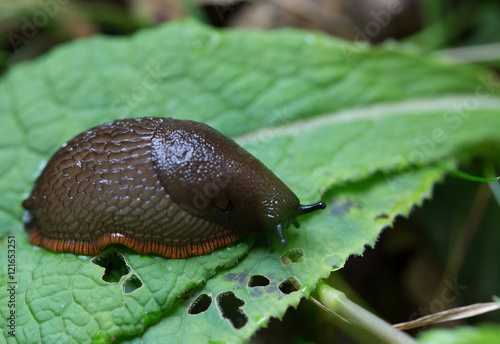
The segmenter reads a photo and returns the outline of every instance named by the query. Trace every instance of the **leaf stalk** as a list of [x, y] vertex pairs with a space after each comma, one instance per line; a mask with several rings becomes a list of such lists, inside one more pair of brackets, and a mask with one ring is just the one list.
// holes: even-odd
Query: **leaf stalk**
[[322, 304], [336, 316], [343, 320], [361, 327], [365, 329], [381, 340], [384, 343], [396, 344], [403, 343], [415, 343], [412, 337], [405, 333], [396, 329], [392, 325], [348, 299], [344, 293], [329, 286], [323, 280], [319, 280], [316, 286], [317, 293]]

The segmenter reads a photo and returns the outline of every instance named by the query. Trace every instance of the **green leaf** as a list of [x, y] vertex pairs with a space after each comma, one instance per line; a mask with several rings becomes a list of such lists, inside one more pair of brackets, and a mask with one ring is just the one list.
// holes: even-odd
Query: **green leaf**
[[[233, 264], [235, 260], [248, 250], [251, 241], [245, 241], [204, 257], [197, 257], [181, 260], [170, 260], [157, 257], [136, 255], [133, 251], [120, 248], [118, 252], [113, 248], [107, 249], [101, 256], [115, 256], [120, 262], [114, 265], [105, 264], [107, 272], [118, 272], [122, 267], [124, 271], [113, 283], [103, 280], [105, 270], [94, 257], [69, 254], [54, 254], [42, 249], [29, 246], [25, 233], [20, 233], [15, 236], [17, 245], [16, 256], [17, 269], [15, 279], [17, 283], [16, 300], [16, 340], [21, 343], [64, 342], [86, 343], [91, 342], [109, 342], [116, 338], [121, 339], [126, 336], [135, 335], [159, 320], [162, 314], [175, 300], [188, 290], [194, 288], [211, 276], [218, 267]], [[2, 315], [8, 314], [7, 301], [10, 296], [6, 288], [1, 288], [0, 293]], [[5, 319], [8, 317], [2, 317], [2, 329], [6, 328]], [[6, 258], [7, 244], [1, 251]], [[2, 282], [6, 275], [3, 271]], [[134, 286], [129, 284], [135, 280]]]
[[473, 344], [496, 343], [500, 337], [500, 327], [496, 324], [491, 324], [485, 323], [475, 327], [465, 327], [465, 326], [452, 329], [435, 329], [424, 332], [419, 338], [417, 342], [420, 344], [437, 344], [441, 343], [458, 344]]
[[[294, 306], [311, 291], [317, 280], [342, 267], [348, 255], [362, 253], [365, 245], [374, 245], [380, 231], [429, 197], [433, 186], [445, 173], [434, 166], [435, 162], [465, 160], [500, 141], [499, 86], [486, 71], [468, 66], [448, 66], [428, 56], [396, 46], [370, 48], [303, 31], [287, 30], [268, 32], [237, 30], [219, 31], [188, 20], [145, 30], [127, 38], [97, 37], [68, 44], [37, 60], [14, 67], [0, 81], [0, 110], [3, 118], [0, 128], [0, 232], [1, 242], [0, 256], [6, 257], [8, 248], [6, 236], [12, 232], [16, 239], [16, 338], [6, 333], [9, 293], [4, 287], [0, 291], [0, 341], [31, 343], [60, 341], [69, 343], [106, 342], [136, 337], [136, 341], [161, 342], [167, 338], [181, 342], [217, 341], [231, 343], [245, 341], [272, 317], [281, 318], [289, 305]], [[61, 144], [89, 127], [122, 117], [171, 116], [204, 122], [231, 136], [273, 170], [306, 203], [324, 200], [328, 205], [327, 210], [301, 218], [301, 229], [288, 229], [289, 247], [267, 246], [265, 237], [250, 238], [206, 256], [175, 260], [139, 255], [122, 247], [110, 247], [105, 258], [57, 254], [29, 245], [21, 224], [21, 205], [45, 162]], [[1, 270], [0, 281], [6, 281], [9, 276]]]

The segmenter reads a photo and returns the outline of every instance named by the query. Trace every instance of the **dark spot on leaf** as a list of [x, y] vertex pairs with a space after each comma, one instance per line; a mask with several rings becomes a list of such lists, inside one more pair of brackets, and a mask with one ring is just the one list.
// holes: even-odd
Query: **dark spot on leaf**
[[252, 298], [257, 298], [262, 297], [264, 293], [262, 288], [253, 288], [249, 290], [249, 293]]
[[287, 294], [298, 291], [300, 287], [300, 283], [293, 277], [289, 277], [279, 285], [279, 289], [282, 293]]
[[270, 280], [266, 277], [262, 275], [252, 275], [250, 279], [248, 285], [248, 287], [254, 288], [255, 287], [264, 287], [269, 285], [270, 284]]
[[205, 294], [201, 294], [193, 301], [188, 311], [189, 314], [198, 314], [206, 311], [209, 307], [211, 305], [212, 299], [209, 295]]
[[349, 212], [352, 207], [362, 207], [359, 203], [348, 200], [347, 200], [343, 203], [339, 204], [338, 201], [334, 202], [332, 206], [330, 208], [330, 213], [333, 215], [342, 215], [348, 212]]
[[197, 287], [193, 288], [189, 288], [184, 290], [180, 296], [178, 296], [179, 299], [188, 300], [189, 300], [198, 289]]
[[286, 265], [294, 263], [303, 263], [304, 261], [305, 252], [301, 249], [294, 249], [286, 252], [280, 257], [282, 264]]
[[377, 219], [386, 219], [390, 217], [386, 214], [384, 213], [383, 213], [379, 214], [374, 218]]
[[111, 283], [116, 283], [120, 281], [121, 277], [128, 274], [130, 270], [128, 266], [125, 261], [125, 258], [121, 254], [114, 250], [113, 250], [96, 257], [91, 261], [95, 264], [106, 269], [102, 277], [103, 281]]
[[244, 312], [239, 308], [245, 304], [243, 300], [239, 299], [232, 291], [228, 291], [220, 294], [217, 299], [218, 306], [223, 317], [229, 320], [235, 329], [239, 329], [246, 325], [248, 318]]
[[141, 280], [134, 274], [127, 278], [123, 284], [122, 289], [125, 294], [127, 294], [131, 293], [142, 286], [143, 284]]
[[244, 286], [247, 274], [243, 273], [239, 274], [229, 274], [225, 277], [226, 281], [231, 282], [235, 282], [239, 283], [242, 288]]

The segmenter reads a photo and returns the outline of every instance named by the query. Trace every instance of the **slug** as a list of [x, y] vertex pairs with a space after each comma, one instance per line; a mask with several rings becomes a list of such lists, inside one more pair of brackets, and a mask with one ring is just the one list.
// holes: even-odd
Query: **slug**
[[300, 205], [298, 198], [282, 181], [258, 160], [229, 138], [207, 125], [193, 121], [168, 118], [147, 117], [119, 120], [98, 126], [80, 134], [62, 146], [52, 157], [35, 182], [31, 195], [22, 203], [25, 210], [25, 228], [29, 234], [29, 242], [55, 252], [69, 252], [77, 254], [97, 255], [109, 244], [122, 244], [142, 254], [150, 253], [170, 258], [182, 258], [210, 253], [215, 249], [226, 246], [251, 233], [276, 233], [282, 246], [288, 245], [284, 232], [292, 223], [298, 228], [297, 217], [327, 207], [322, 201], [312, 205]]

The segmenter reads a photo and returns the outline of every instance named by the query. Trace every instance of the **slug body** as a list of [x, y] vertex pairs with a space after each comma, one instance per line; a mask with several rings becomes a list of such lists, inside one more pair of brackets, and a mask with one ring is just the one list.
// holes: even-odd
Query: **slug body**
[[71, 252], [77, 254], [98, 254], [108, 245], [114, 243], [122, 244], [140, 253], [152, 253], [171, 258], [181, 258], [209, 253], [215, 249], [229, 245], [247, 234], [276, 231], [283, 246], [287, 245], [284, 231], [292, 222], [298, 227], [297, 216], [326, 206], [323, 202], [308, 206], [301, 206], [295, 194], [265, 166], [233, 141], [207, 125], [193, 121], [149, 117], [120, 120], [98, 126], [75, 137], [56, 152], [36, 181], [30, 197], [22, 203], [28, 215], [25, 221], [30, 243], [58, 252]]

